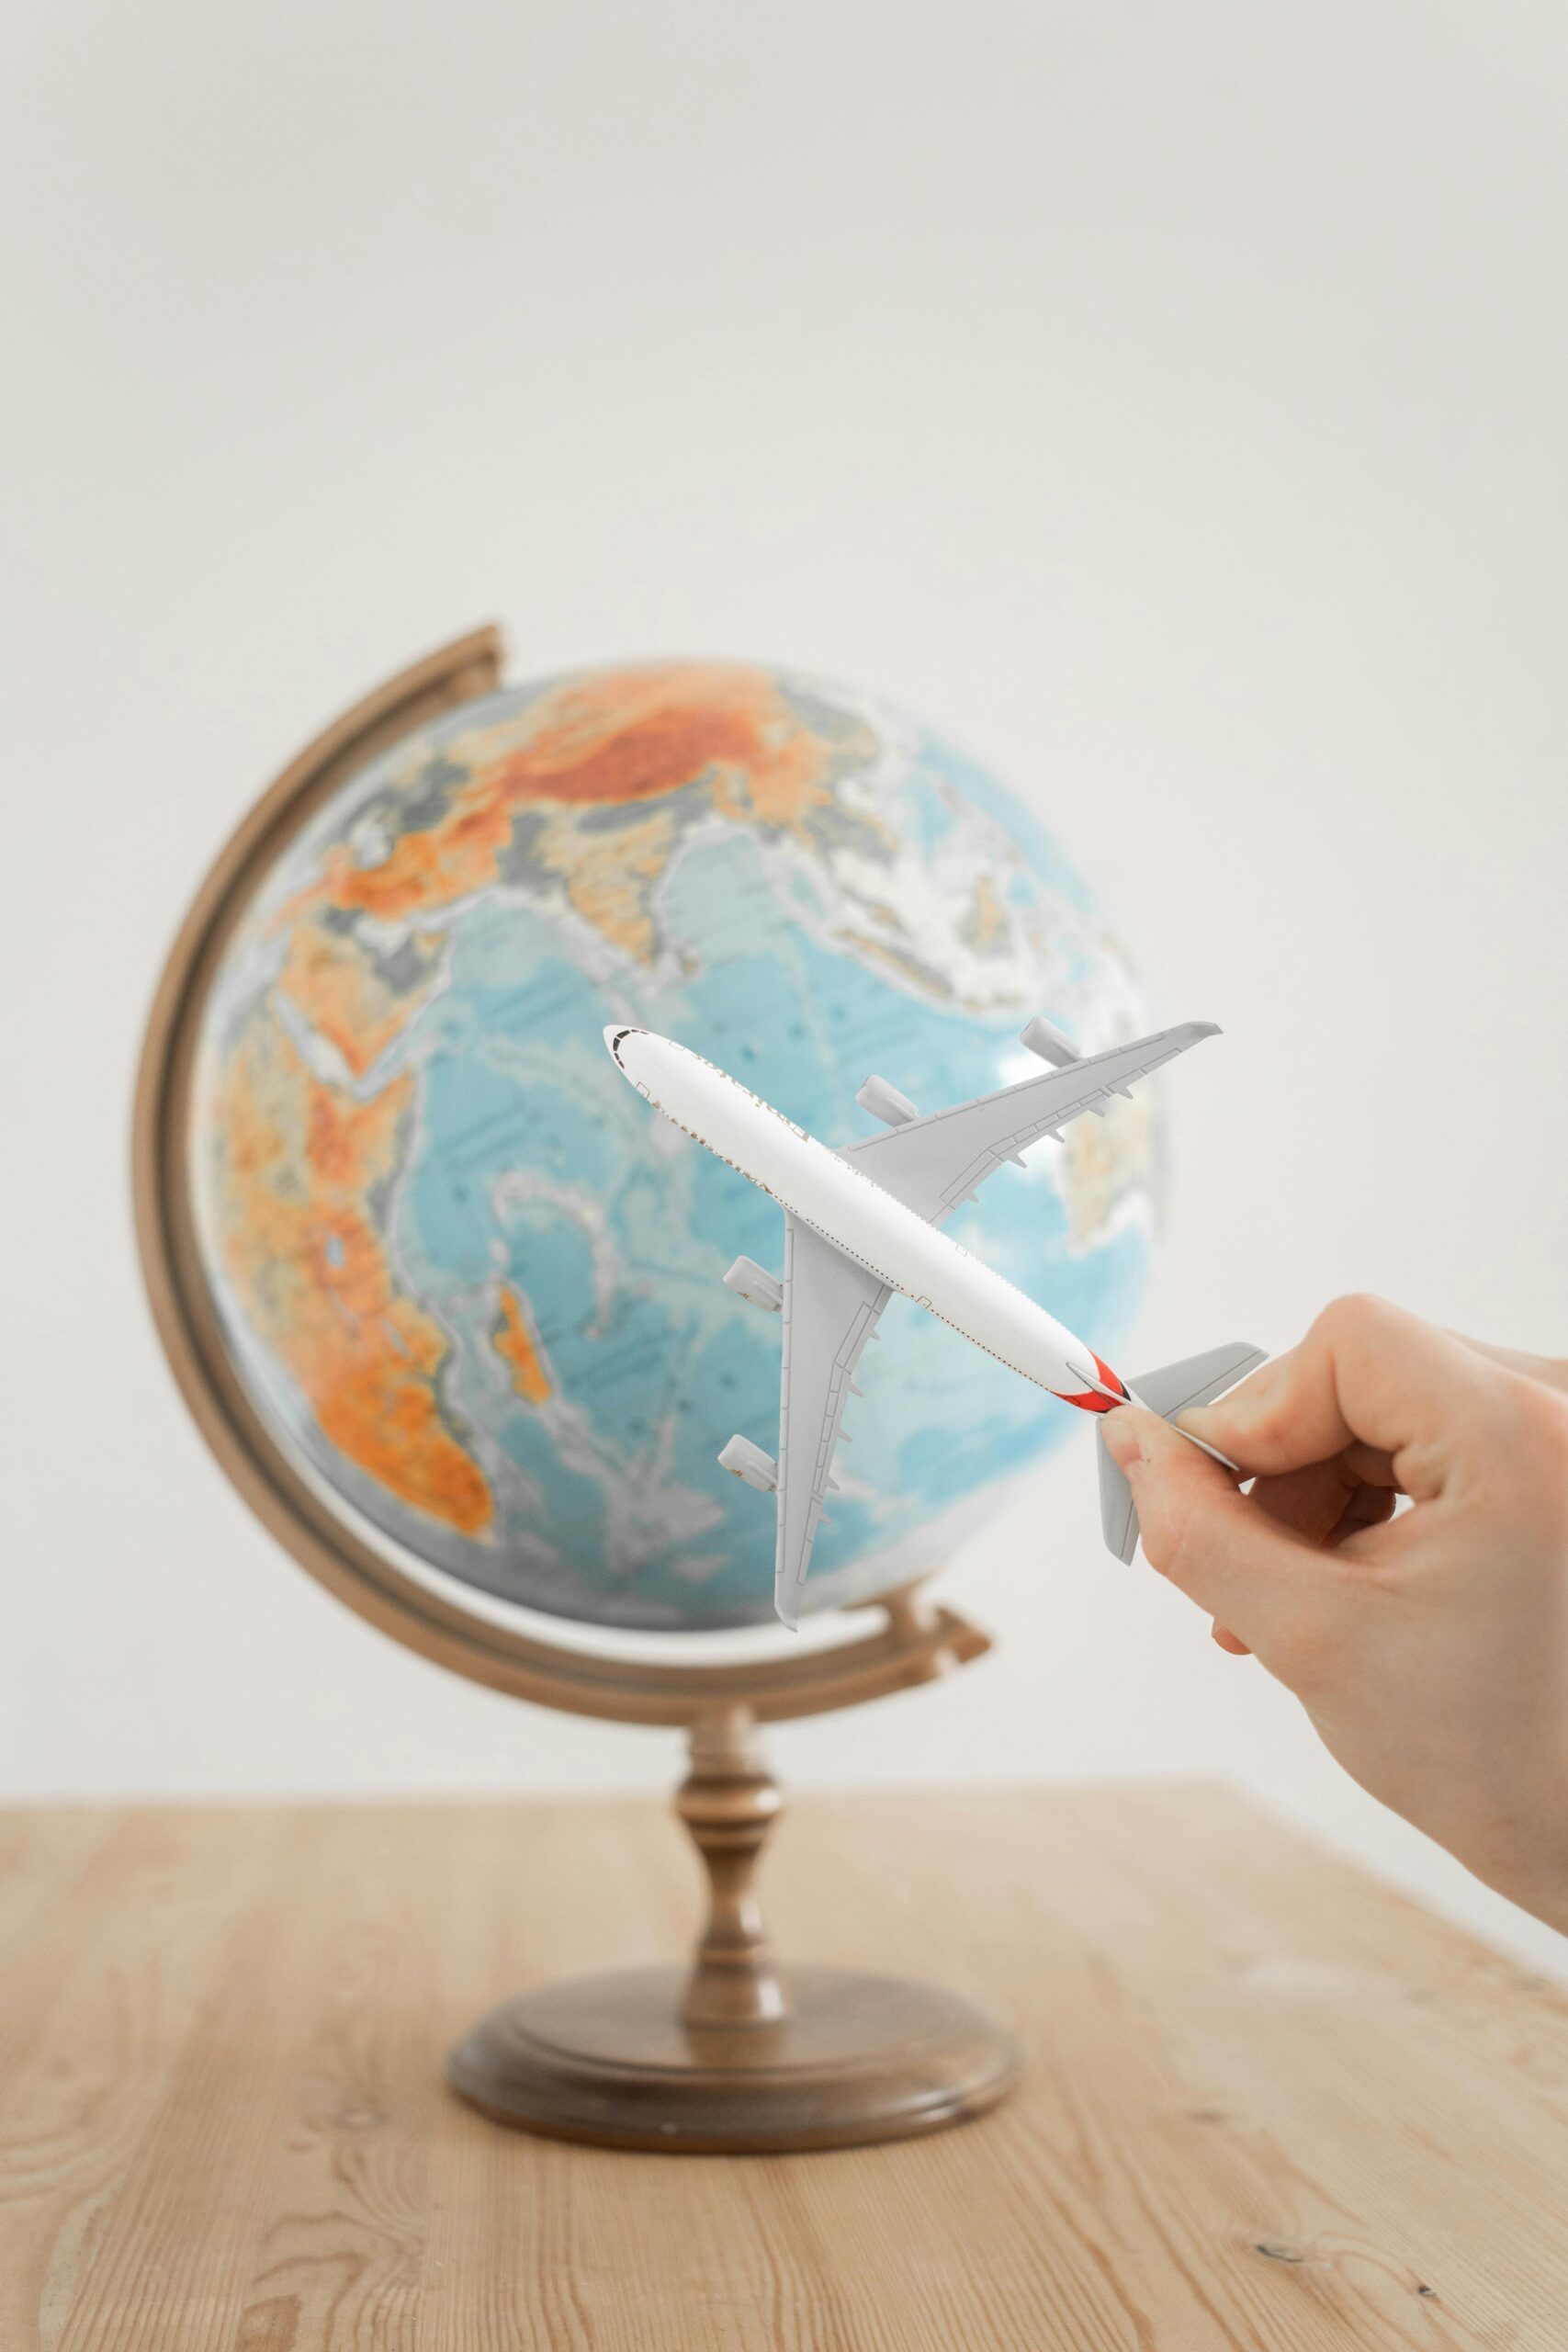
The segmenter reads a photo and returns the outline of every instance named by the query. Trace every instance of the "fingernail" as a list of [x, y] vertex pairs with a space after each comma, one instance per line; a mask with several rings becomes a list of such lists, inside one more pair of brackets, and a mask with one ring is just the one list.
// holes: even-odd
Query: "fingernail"
[[1217, 1442], [1212, 1433], [1213, 1408], [1206, 1407], [1186, 1408], [1176, 1415], [1174, 1423], [1177, 1427], [1211, 1443]]
[[1123, 1409], [1112, 1409], [1102, 1419], [1103, 1442], [1113, 1461], [1124, 1471], [1142, 1460], [1142, 1451], [1136, 1428]]

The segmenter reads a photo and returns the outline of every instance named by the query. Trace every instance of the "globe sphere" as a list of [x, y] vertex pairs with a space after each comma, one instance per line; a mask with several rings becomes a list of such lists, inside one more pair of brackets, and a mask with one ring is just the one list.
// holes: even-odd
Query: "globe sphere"
[[[230, 935], [206, 998], [186, 1137], [200, 1261], [236, 1371], [276, 1437], [347, 1515], [467, 1588], [589, 1624], [682, 1633], [767, 1621], [772, 1610], [773, 1508], [716, 1464], [732, 1430], [776, 1448], [780, 1327], [722, 1284], [737, 1253], [781, 1265], [781, 1217], [774, 1203], [648, 1111], [605, 1055], [604, 1027], [627, 1022], [680, 1038], [832, 1145], [871, 1130], [854, 1092], [874, 1070], [928, 1110], [1013, 1081], [1035, 1068], [1017, 1035], [1041, 1011], [1092, 1051], [1137, 1032], [1142, 1012], [1126, 961], [1093, 897], [1030, 808], [921, 723], [864, 694], [768, 667], [671, 661], [514, 684], [446, 711], [343, 781], [276, 854]], [[807, 1608], [868, 1599], [944, 1559], [1076, 1419], [908, 1301], [893, 1299], [865, 1368], [807, 1595]], [[1145, 1282], [1157, 1164], [1156, 1100], [1145, 1091], [996, 1175], [952, 1226], [955, 1236], [1113, 1357]]]

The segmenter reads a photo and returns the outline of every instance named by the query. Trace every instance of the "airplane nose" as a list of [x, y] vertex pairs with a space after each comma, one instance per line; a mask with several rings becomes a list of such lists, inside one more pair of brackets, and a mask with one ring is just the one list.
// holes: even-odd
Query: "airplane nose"
[[621, 1042], [629, 1035], [637, 1034], [630, 1024], [605, 1024], [603, 1033], [604, 1040], [608, 1050], [619, 1067], [623, 1067], [619, 1049]]

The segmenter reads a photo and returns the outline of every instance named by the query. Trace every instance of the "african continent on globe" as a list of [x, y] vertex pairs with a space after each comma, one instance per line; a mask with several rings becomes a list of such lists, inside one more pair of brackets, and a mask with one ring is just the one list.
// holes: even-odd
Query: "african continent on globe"
[[[871, 1130], [853, 1093], [876, 1070], [926, 1110], [1004, 1085], [1037, 1068], [1016, 1040], [1040, 1011], [1092, 1051], [1137, 1033], [1141, 1009], [1124, 961], [1087, 888], [1024, 805], [919, 723], [857, 692], [761, 667], [669, 662], [513, 685], [445, 713], [343, 783], [279, 854], [231, 936], [204, 1020], [189, 1133], [199, 1243], [233, 1360], [268, 1424], [351, 1511], [466, 1585], [558, 1615], [624, 1628], [696, 1631], [771, 1618], [773, 1506], [719, 1469], [716, 1454], [735, 1430], [775, 1450], [780, 1329], [722, 1285], [738, 1252], [780, 1266], [783, 1220], [752, 1185], [646, 1110], [604, 1051], [609, 1022], [664, 1032], [726, 1069], [829, 1144]], [[886, 1312], [807, 1591], [807, 1608], [870, 1597], [941, 1560], [1077, 1419], [904, 1299]], [[953, 1227], [956, 1236], [1113, 1360], [1146, 1272], [1155, 1148], [1144, 1095], [998, 1173]]]

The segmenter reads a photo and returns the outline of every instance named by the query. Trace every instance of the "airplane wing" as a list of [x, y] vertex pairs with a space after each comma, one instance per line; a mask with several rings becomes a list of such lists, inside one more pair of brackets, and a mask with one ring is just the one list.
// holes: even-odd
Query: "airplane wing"
[[793, 1627], [796, 1620], [853, 1370], [891, 1291], [810, 1227], [786, 1214], [777, 1490], [776, 1608], [781, 1618]]
[[1111, 1095], [1127, 1092], [1133, 1083], [1217, 1030], [1214, 1023], [1187, 1023], [1022, 1081], [1009, 1088], [906, 1123], [843, 1148], [839, 1154], [931, 1224], [941, 1225], [996, 1168], [1088, 1110], [1102, 1112]]

